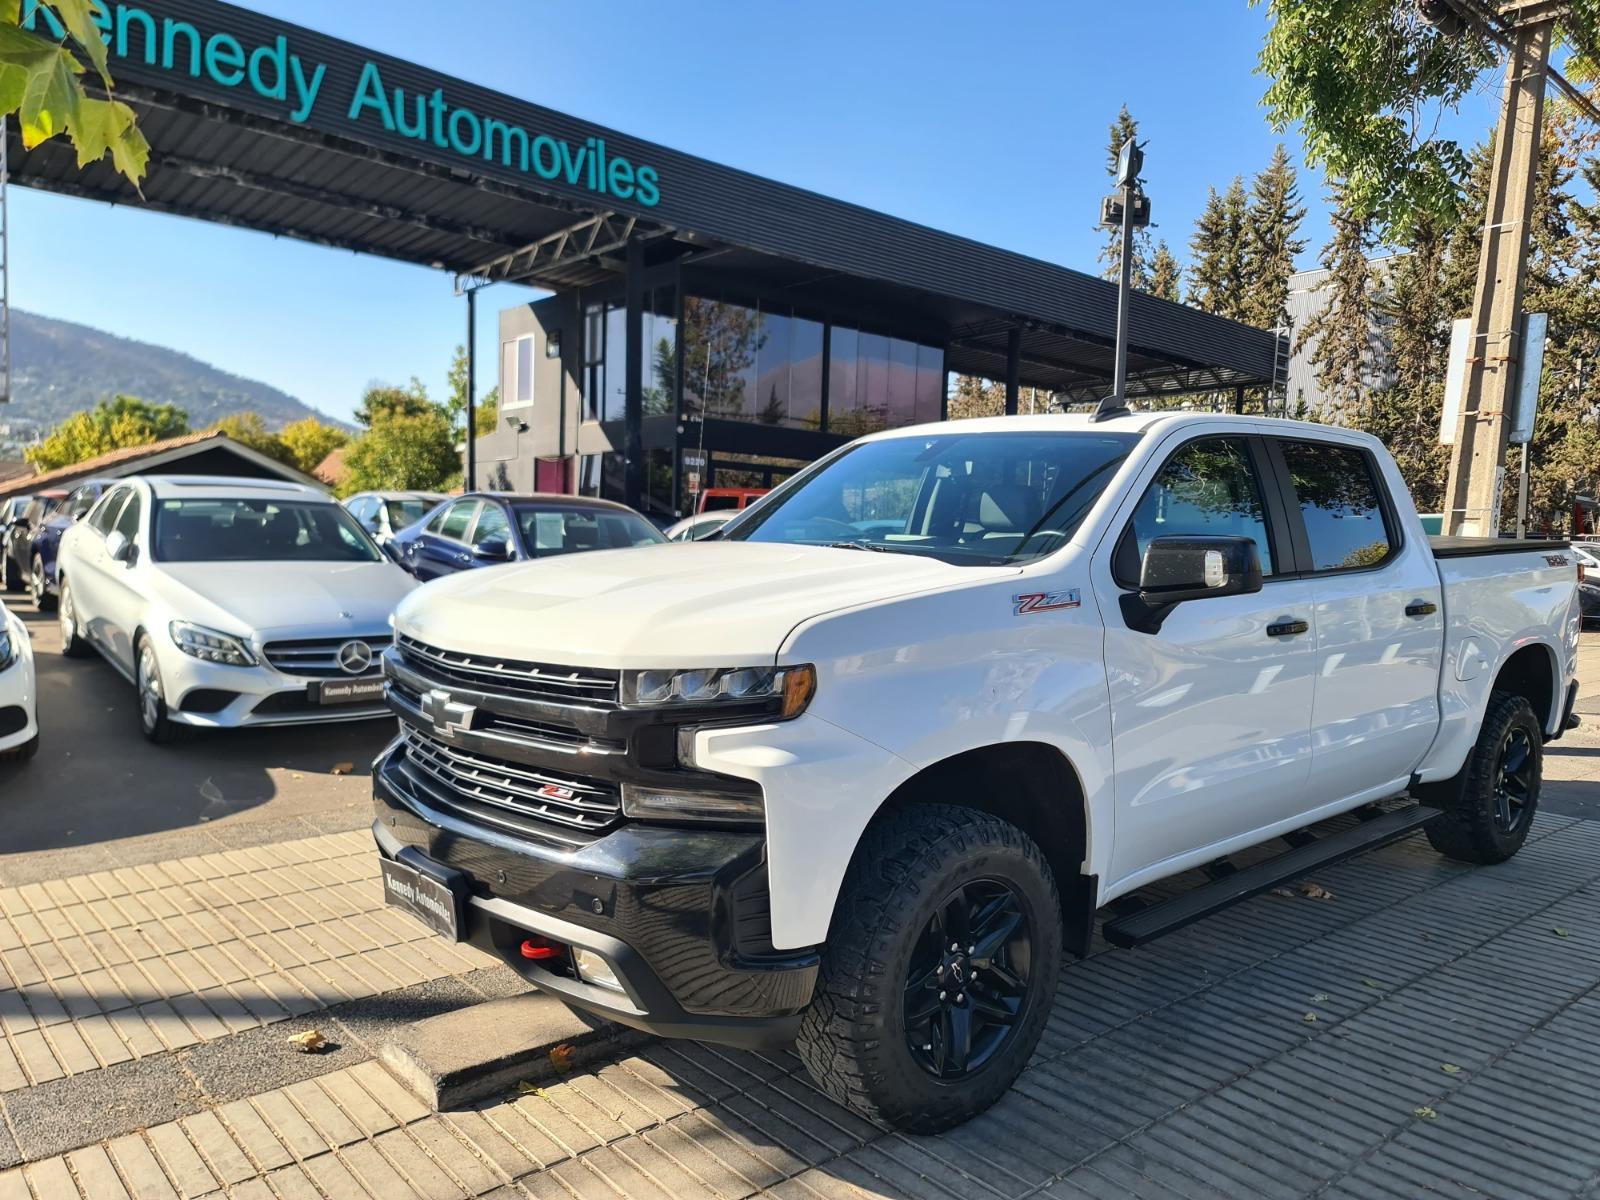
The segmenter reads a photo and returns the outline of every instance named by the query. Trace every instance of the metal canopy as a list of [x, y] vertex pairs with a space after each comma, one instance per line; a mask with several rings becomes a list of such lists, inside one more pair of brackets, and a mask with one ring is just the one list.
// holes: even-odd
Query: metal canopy
[[[276, 47], [326, 69], [318, 99], [296, 122], [283, 101], [184, 67], [181, 36], [168, 64], [134, 32], [110, 43], [119, 94], [136, 108], [153, 154], [141, 197], [103, 162], [80, 172], [72, 149], [57, 139], [28, 153], [10, 133], [11, 180], [19, 184], [227, 224], [450, 271], [464, 287], [508, 279], [565, 291], [617, 277], [628, 238], [650, 237], [649, 262], [682, 255], [708, 260], [708, 270], [742, 273], [765, 295], [776, 284], [805, 300], [852, 302], [894, 324], [918, 324], [947, 344], [950, 369], [1005, 379], [1010, 330], [1018, 327], [1022, 382], [1092, 399], [1110, 386], [1116, 287], [1103, 280], [699, 159], [216, 0], [149, 0], [138, 7], [158, 30], [193, 27], [200, 45], [225, 34], [250, 55]], [[1130, 395], [1190, 391], [1271, 382], [1276, 335], [1148, 296], [1135, 295], [1131, 313]], [[542, 174], [499, 153], [468, 155], [437, 137], [411, 137], [371, 118], [357, 101], [368, 75], [378, 71], [385, 88], [471, 110], [483, 131], [495, 122], [571, 155], [588, 150], [660, 178], [653, 202], [635, 187], [607, 189], [603, 167], [597, 184], [572, 171]]]

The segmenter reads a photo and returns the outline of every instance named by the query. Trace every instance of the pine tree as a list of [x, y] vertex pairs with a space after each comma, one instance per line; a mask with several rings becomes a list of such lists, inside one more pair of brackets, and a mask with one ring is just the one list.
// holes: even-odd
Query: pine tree
[[1247, 290], [1245, 267], [1247, 248], [1248, 204], [1242, 178], [1237, 176], [1222, 195], [1211, 189], [1190, 244], [1191, 262], [1189, 269], [1189, 302], [1206, 311], [1237, 319], [1244, 319], [1245, 294]]
[[[1109, 125], [1106, 167], [1108, 179], [1115, 181], [1118, 161], [1122, 147], [1127, 140], [1138, 136], [1138, 123], [1124, 103], [1115, 119]], [[1135, 229], [1133, 236], [1133, 251], [1131, 267], [1132, 286], [1137, 290], [1150, 291], [1151, 238], [1148, 229]], [[1099, 251], [1098, 260], [1105, 264], [1102, 277], [1114, 281], [1119, 279], [1121, 262], [1121, 227], [1108, 228], [1106, 245]]]
[[1147, 280], [1143, 290], [1164, 299], [1176, 302], [1181, 299], [1182, 269], [1164, 238], [1157, 245], [1151, 261]]
[[1323, 285], [1329, 294], [1328, 304], [1311, 318], [1299, 332], [1296, 349], [1308, 350], [1327, 408], [1320, 416], [1335, 423], [1355, 424], [1363, 420], [1375, 365], [1374, 327], [1375, 281], [1368, 257], [1373, 241], [1370, 220], [1353, 212], [1342, 193], [1336, 189], [1332, 219], [1334, 234], [1319, 260], [1329, 273]]
[[1308, 243], [1297, 235], [1307, 211], [1300, 202], [1295, 169], [1284, 146], [1279, 143], [1267, 168], [1255, 177], [1248, 206], [1243, 271], [1246, 284], [1241, 297], [1241, 319], [1262, 328], [1277, 328], [1286, 324], [1290, 277], [1295, 273], [1297, 258]]

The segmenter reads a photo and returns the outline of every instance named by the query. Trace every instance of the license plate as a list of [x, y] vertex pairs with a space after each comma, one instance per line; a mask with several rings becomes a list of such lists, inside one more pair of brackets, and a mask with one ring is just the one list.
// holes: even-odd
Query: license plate
[[384, 696], [384, 681], [382, 675], [348, 680], [326, 680], [309, 684], [309, 694], [311, 702], [322, 705], [332, 705], [380, 702]]
[[379, 859], [386, 903], [410, 913], [432, 931], [453, 941], [460, 941], [460, 906], [455, 892], [447, 885], [413, 868], [389, 859]]

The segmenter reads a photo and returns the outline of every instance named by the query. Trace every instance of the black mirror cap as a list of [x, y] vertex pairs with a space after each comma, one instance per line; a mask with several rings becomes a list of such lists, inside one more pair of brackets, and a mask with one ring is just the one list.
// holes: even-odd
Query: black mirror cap
[[1258, 549], [1254, 539], [1241, 536], [1195, 535], [1171, 535], [1152, 539], [1141, 558], [1140, 597], [1148, 602], [1166, 603], [1259, 592], [1262, 586], [1262, 574]]

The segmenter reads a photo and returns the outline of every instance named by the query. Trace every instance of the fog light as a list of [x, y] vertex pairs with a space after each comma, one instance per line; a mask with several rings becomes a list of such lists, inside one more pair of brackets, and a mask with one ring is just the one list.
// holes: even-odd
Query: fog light
[[572, 953], [574, 966], [579, 979], [585, 982], [620, 992], [624, 990], [611, 965], [600, 955], [593, 951], [573, 946]]

